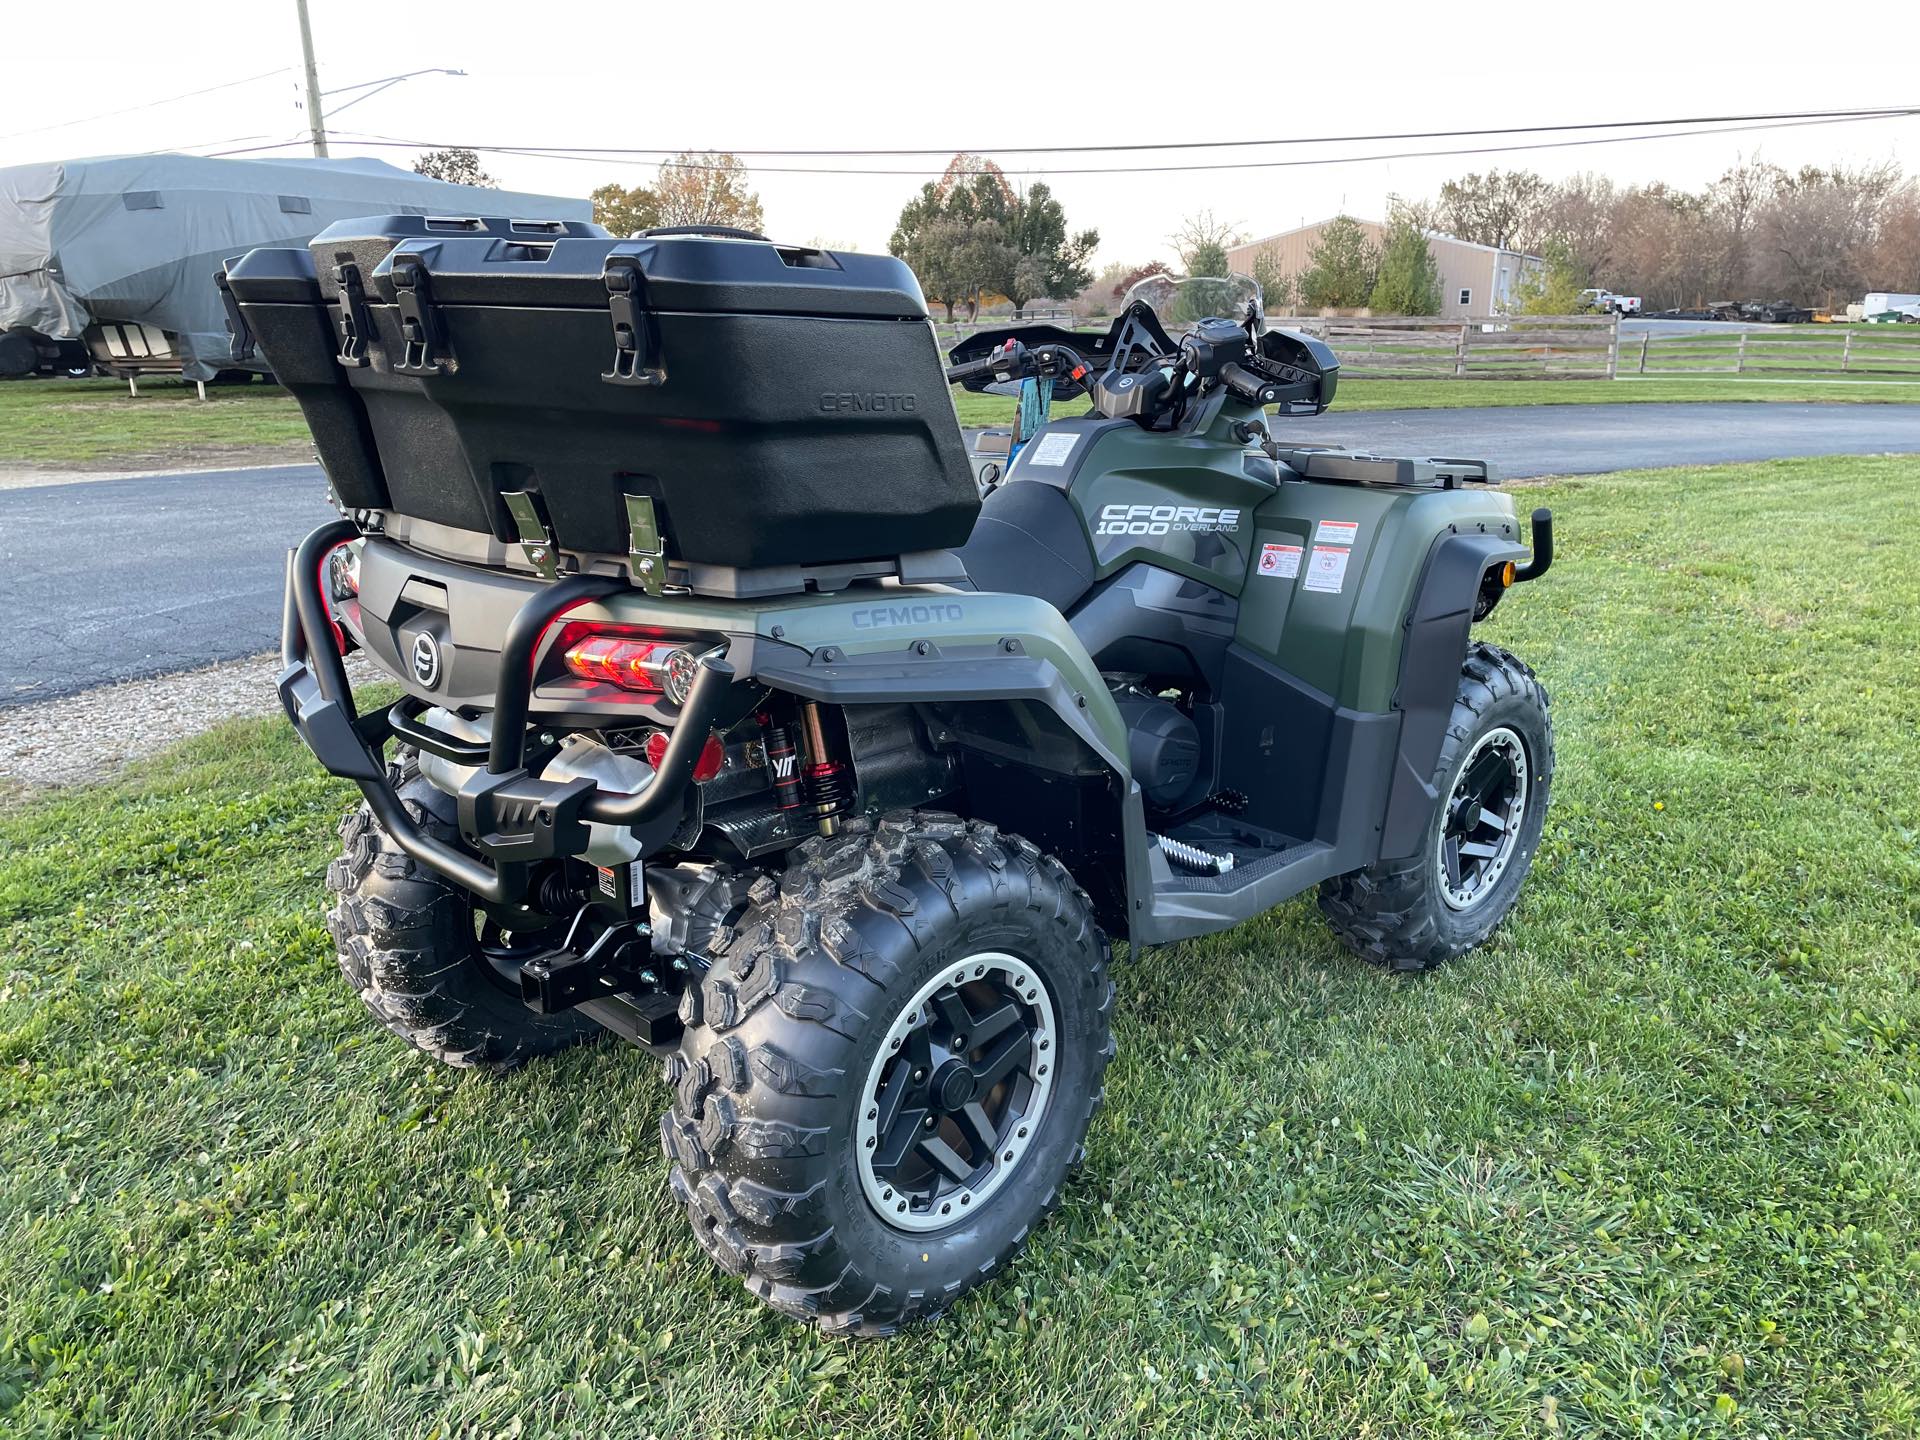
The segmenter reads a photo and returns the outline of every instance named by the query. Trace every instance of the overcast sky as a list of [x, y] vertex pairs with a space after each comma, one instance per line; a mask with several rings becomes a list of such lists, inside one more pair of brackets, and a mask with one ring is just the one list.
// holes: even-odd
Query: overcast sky
[[[468, 72], [415, 78], [332, 117], [335, 151], [411, 163], [414, 152], [356, 144], [355, 134], [452, 143], [681, 148], [937, 148], [1254, 139], [1920, 104], [1920, 21], [1913, 0], [1835, 0], [1817, 10], [1677, 2], [1596, 6], [1419, 4], [977, 6], [838, 3], [407, 5], [388, 0], [310, 0], [323, 90], [435, 65]], [[0, 164], [172, 148], [210, 152], [304, 134], [294, 0], [161, 7], [143, 0], [8, 5], [5, 84], [0, 86]], [[1431, 195], [1448, 176], [1493, 166], [1699, 187], [1744, 153], [1785, 165], [1893, 160], [1920, 171], [1920, 117], [1518, 153], [1176, 174], [1047, 175], [1073, 226], [1101, 231], [1100, 261], [1137, 262], [1169, 253], [1167, 238], [1185, 213], [1207, 209], [1254, 237], [1342, 211], [1378, 218], [1389, 194]], [[775, 238], [882, 248], [901, 205], [945, 159], [763, 160], [754, 172]], [[653, 164], [495, 156], [483, 162], [509, 188], [580, 196], [605, 181], [648, 182]], [[998, 157], [1017, 181], [1021, 168], [1351, 156], [1373, 150], [1503, 143], [1490, 140], [1091, 156]], [[925, 173], [864, 176], [775, 173], [772, 165], [851, 165]], [[172, 104], [147, 103], [282, 68], [279, 73]], [[146, 105], [79, 125], [58, 123]]]

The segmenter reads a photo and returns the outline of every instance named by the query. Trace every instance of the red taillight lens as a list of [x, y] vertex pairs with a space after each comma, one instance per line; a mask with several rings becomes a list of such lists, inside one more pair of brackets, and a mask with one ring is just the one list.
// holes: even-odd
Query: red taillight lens
[[[692, 778], [696, 783], [703, 783], [716, 777], [724, 766], [725, 750], [718, 736], [710, 734], [694, 767]], [[644, 754], [648, 763], [657, 770], [663, 761], [670, 739], [666, 732], [656, 731], [648, 736], [644, 746]]]
[[591, 682], [606, 683], [634, 693], [663, 695], [676, 704], [684, 704], [690, 692], [696, 665], [692, 652], [673, 642], [644, 640], [597, 634], [574, 642], [564, 650], [564, 662], [570, 673]]

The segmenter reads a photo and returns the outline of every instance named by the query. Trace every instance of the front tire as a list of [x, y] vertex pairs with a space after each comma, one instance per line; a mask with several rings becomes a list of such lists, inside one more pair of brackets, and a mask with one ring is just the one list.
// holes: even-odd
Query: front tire
[[1547, 692], [1526, 664], [1501, 647], [1479, 642], [1470, 645], [1432, 783], [1439, 799], [1417, 852], [1408, 859], [1381, 862], [1322, 883], [1319, 906], [1339, 940], [1365, 960], [1399, 971], [1426, 971], [1483, 943], [1512, 910], [1537, 850], [1550, 797], [1554, 765], [1554, 740]]
[[853, 824], [845, 835], [800, 845], [784, 878], [756, 882], [747, 914], [713, 946], [713, 967], [683, 997], [684, 1041], [666, 1071], [676, 1097], [661, 1126], [672, 1186], [706, 1252], [773, 1308], [832, 1333], [877, 1336], [937, 1314], [1010, 1261], [1040, 1219], [1057, 1206], [1064, 1181], [1079, 1161], [1112, 1055], [1110, 949], [1087, 900], [1060, 864], [1026, 841], [956, 817], [912, 814]]

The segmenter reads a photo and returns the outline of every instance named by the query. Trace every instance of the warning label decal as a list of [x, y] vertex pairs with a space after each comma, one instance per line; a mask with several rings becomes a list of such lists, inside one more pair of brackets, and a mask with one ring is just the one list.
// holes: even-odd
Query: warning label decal
[[1304, 583], [1304, 590], [1337, 594], [1342, 591], [1351, 550], [1346, 547], [1314, 545]]
[[1346, 546], [1350, 547], [1356, 543], [1358, 526], [1357, 522], [1321, 520], [1314, 537], [1315, 544]]
[[1061, 466], [1066, 463], [1077, 442], [1078, 435], [1071, 432], [1050, 432], [1040, 438], [1028, 458], [1028, 463], [1035, 466]]
[[1270, 543], [1263, 544], [1257, 570], [1257, 574], [1282, 578], [1293, 578], [1298, 575], [1302, 556], [1302, 546], [1295, 544]]

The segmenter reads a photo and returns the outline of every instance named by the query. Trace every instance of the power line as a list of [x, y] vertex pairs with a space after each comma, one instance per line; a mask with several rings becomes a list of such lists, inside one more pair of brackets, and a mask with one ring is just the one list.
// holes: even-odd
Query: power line
[[68, 120], [1, 135], [0, 140], [7, 140], [90, 123], [100, 120], [138, 112], [252, 83], [285, 73], [294, 67], [282, 66], [270, 71], [176, 95], [82, 118]]
[[[1506, 145], [1366, 153], [1292, 159], [1088, 167], [1029, 167], [1008, 172], [978, 168], [953, 172], [960, 176], [1005, 173], [1021, 176], [1182, 173], [1349, 165], [1397, 160], [1447, 158], [1621, 144], [1764, 130], [1801, 128], [1920, 116], [1920, 108], [1833, 114], [1826, 118], [1730, 125]], [[614, 152], [573, 151], [555, 147], [519, 147], [373, 137], [346, 131], [348, 143], [371, 148], [426, 149], [467, 149], [475, 152], [591, 164], [656, 164]], [[846, 176], [919, 177], [940, 173], [934, 169], [755, 165], [752, 172]], [[704, 172], [723, 171], [730, 167], [700, 162], [666, 161], [660, 167]], [[216, 152], [221, 155], [237, 155], [287, 147], [283, 143]]]
[[[1387, 132], [1259, 139], [1034, 146], [1003, 146], [983, 145], [905, 149], [762, 149], [708, 146], [732, 155], [783, 158], [896, 158], [974, 154], [1080, 154], [1179, 150], [1200, 150], [1440, 139], [1471, 139], [1492, 136], [1565, 133], [1583, 131], [1852, 118], [1870, 119], [1896, 117], [1920, 113], [1920, 106], [1892, 105], [1798, 111], [1675, 117], [1654, 119], [1412, 132]], [[532, 155], [548, 153], [669, 157], [698, 151], [683, 147], [520, 146], [511, 152]], [[370, 138], [394, 142], [400, 137], [379, 135]], [[467, 145], [453, 148], [483, 149], [487, 147]]]

